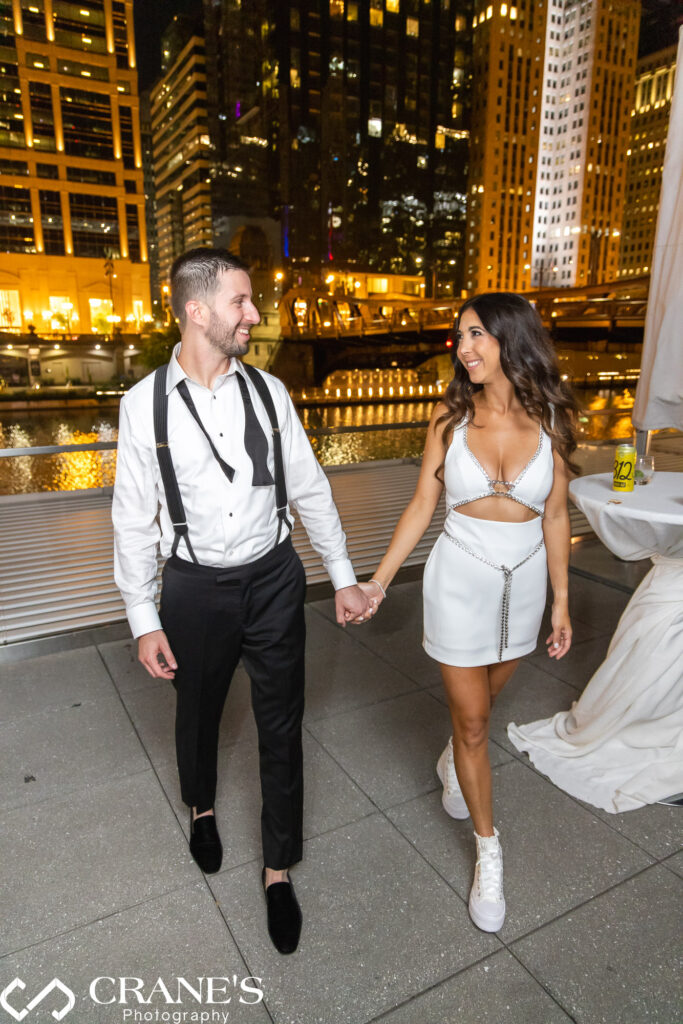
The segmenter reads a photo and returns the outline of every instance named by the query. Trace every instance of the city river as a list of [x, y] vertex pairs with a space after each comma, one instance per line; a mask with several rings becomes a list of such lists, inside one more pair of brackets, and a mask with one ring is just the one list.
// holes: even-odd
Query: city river
[[[424, 444], [425, 428], [433, 407], [433, 400], [349, 405], [308, 406], [298, 410], [319, 459], [326, 466], [377, 460], [420, 456]], [[116, 460], [115, 451], [84, 451], [42, 456], [20, 456], [0, 459], [0, 495], [41, 491], [72, 490], [113, 485]], [[0, 448], [11, 448], [108, 442], [117, 440], [118, 409], [114, 407], [98, 409], [4, 411], [0, 404]], [[595, 442], [630, 437], [632, 429], [630, 415], [634, 394], [633, 390], [578, 390], [578, 398], [586, 412], [581, 418], [581, 440]]]

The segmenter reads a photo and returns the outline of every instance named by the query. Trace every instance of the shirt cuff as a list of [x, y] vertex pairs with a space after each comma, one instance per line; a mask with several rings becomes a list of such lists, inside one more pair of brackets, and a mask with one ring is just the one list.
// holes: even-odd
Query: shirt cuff
[[335, 591], [348, 587], [356, 585], [356, 578], [351, 561], [348, 558], [326, 563], [326, 568], [329, 575]]
[[163, 629], [156, 606], [153, 602], [147, 602], [142, 604], [131, 607], [127, 609], [127, 616], [131, 629], [133, 637], [137, 639], [141, 636], [147, 633]]

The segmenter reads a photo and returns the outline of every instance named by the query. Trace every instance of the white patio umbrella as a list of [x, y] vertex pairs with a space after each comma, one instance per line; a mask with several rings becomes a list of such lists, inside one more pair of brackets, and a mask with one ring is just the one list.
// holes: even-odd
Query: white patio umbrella
[[633, 425], [639, 433], [638, 441], [642, 443], [647, 431], [670, 427], [683, 429], [683, 26], [679, 31], [679, 40], [674, 90], [672, 101], [653, 256], [651, 264], [651, 279], [645, 327], [641, 370], [632, 416]]

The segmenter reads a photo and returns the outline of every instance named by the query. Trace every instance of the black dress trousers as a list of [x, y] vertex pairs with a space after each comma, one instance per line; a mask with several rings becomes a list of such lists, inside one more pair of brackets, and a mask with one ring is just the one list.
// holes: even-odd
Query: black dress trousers
[[256, 561], [234, 569], [220, 569], [199, 565], [174, 556], [167, 561], [163, 573], [160, 615], [162, 624], [178, 666], [173, 683], [177, 692], [176, 721], [176, 750], [183, 802], [202, 811], [214, 806], [217, 777], [217, 754], [220, 720], [232, 677], [240, 657], [251, 680], [252, 705], [258, 732], [262, 799], [262, 836], [264, 864], [275, 870], [284, 869], [302, 859], [303, 773], [301, 726], [304, 708], [305, 572], [289, 538]]

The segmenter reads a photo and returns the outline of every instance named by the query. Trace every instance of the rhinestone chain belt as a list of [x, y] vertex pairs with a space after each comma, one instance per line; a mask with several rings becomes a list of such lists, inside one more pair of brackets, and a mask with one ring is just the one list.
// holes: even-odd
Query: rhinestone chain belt
[[513, 573], [532, 558], [543, 546], [544, 542], [542, 538], [534, 549], [521, 561], [511, 568], [504, 565], [498, 565], [473, 550], [445, 530], [444, 535], [455, 545], [473, 557], [503, 574], [503, 588], [501, 614], [501, 622], [498, 651], [498, 662], [502, 661], [503, 651], [508, 647], [509, 633], [509, 614], [512, 579]]

